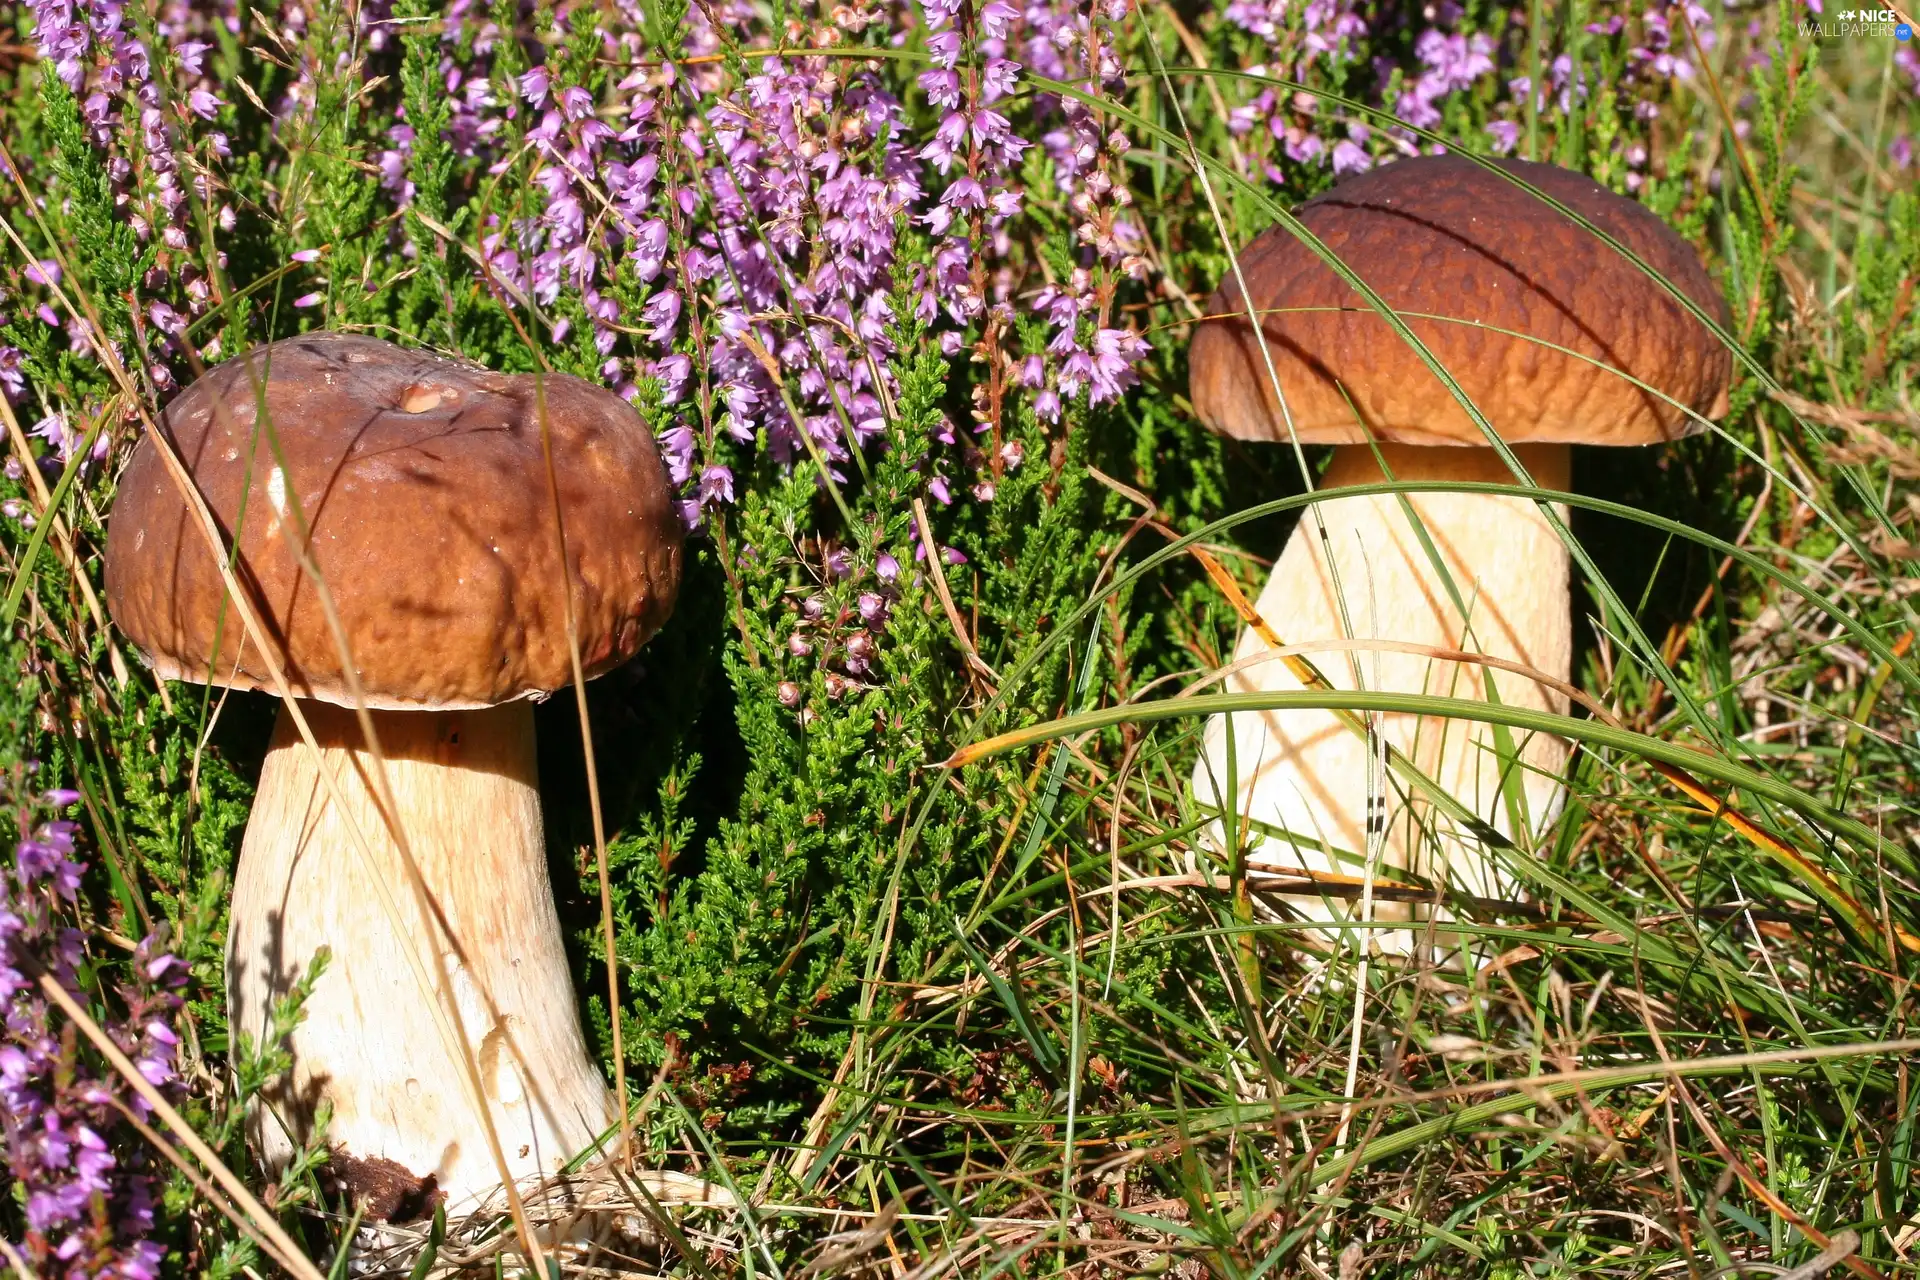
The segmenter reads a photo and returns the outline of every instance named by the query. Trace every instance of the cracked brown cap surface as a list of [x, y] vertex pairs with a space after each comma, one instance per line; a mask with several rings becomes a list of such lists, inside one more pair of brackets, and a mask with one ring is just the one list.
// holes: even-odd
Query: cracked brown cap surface
[[[1709, 418], [1726, 412], [1731, 356], [1712, 333], [1633, 263], [1550, 206], [1469, 159], [1446, 155], [1402, 160], [1349, 179], [1297, 209], [1297, 218], [1403, 317], [1506, 441], [1629, 445], [1660, 443], [1703, 429], [1678, 408], [1610, 371], [1621, 370]], [[1382, 440], [1427, 445], [1483, 445], [1485, 438], [1445, 386], [1360, 295], [1285, 228], [1276, 226], [1239, 254], [1240, 266], [1256, 308], [1346, 308], [1340, 311], [1283, 311], [1262, 316], [1269, 350], [1302, 444], [1358, 444], [1369, 438], [1355, 414]], [[1200, 324], [1190, 348], [1191, 399], [1210, 428], [1244, 440], [1286, 440], [1286, 426], [1238, 286], [1231, 278], [1205, 304], [1210, 319]], [[1649, 211], [1576, 173], [1543, 164], [1502, 160], [1498, 165], [1576, 211], [1639, 256], [1725, 327], [1727, 306], [1691, 247]], [[1541, 341], [1579, 353], [1607, 367], [1540, 345]]]
[[[283, 532], [305, 517], [309, 550], [339, 613], [369, 705], [384, 708], [473, 708], [551, 692], [572, 682], [562, 585], [570, 581], [585, 673], [591, 678], [629, 659], [670, 614], [679, 584], [682, 529], [653, 439], [636, 412], [615, 394], [576, 378], [552, 374], [541, 379], [571, 572], [562, 572], [543, 453], [535, 377], [505, 374], [357, 335], [317, 333], [265, 346], [212, 370], [169, 405], [160, 424], [238, 556], [238, 578], [251, 588], [296, 694], [346, 704], [353, 702], [320, 600]], [[141, 441], [125, 471], [109, 523], [105, 585], [114, 619], [162, 677], [246, 688], [270, 688], [269, 670], [229, 605], [216, 657], [213, 643], [225, 589], [213, 554], [150, 438]], [[278, 436], [287, 467], [281, 470], [257, 421], [263, 408]]]

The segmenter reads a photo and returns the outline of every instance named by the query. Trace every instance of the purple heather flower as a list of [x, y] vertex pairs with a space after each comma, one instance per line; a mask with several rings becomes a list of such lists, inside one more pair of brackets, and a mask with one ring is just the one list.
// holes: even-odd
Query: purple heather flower
[[[214, 118], [225, 102], [205, 75], [209, 41], [191, 37], [211, 34], [223, 6], [162, 6], [150, 32], [172, 56], [156, 57], [147, 33], [127, 20], [122, 0], [31, 0], [37, 50], [76, 97], [91, 141], [101, 152], [118, 215], [140, 240], [174, 251], [188, 250], [192, 225], [190, 193], [214, 205], [217, 163], [228, 155], [218, 134], [196, 135], [198, 123]], [[164, 252], [143, 279], [144, 304], [157, 298], [196, 316], [205, 312], [205, 301], [170, 294], [193, 269]], [[177, 334], [157, 325], [134, 333], [150, 350], [118, 353], [132, 364], [158, 369], [181, 351]], [[102, 348], [76, 328], [69, 331], [73, 351], [93, 359]], [[231, 227], [231, 215], [214, 212], [215, 225]], [[48, 272], [28, 270], [27, 279], [44, 284]], [[162, 389], [171, 384], [171, 371], [154, 375]], [[168, 95], [176, 108], [161, 109]]]
[[682, 353], [664, 357], [651, 366], [650, 373], [660, 382], [663, 401], [668, 404], [676, 403], [684, 393], [685, 386], [691, 375], [692, 365], [691, 358]]
[[992, 0], [979, 11], [978, 20], [982, 34], [989, 40], [1002, 40], [1007, 36], [1010, 24], [1021, 16], [1018, 10], [1003, 0]]
[[661, 290], [642, 308], [641, 319], [651, 327], [650, 337], [657, 343], [670, 343], [681, 311], [681, 300], [678, 292], [671, 290]]
[[[29, 1266], [43, 1275], [148, 1278], [156, 1276], [161, 1250], [144, 1236], [154, 1228], [151, 1174], [144, 1141], [127, 1127], [114, 1101], [143, 1116], [149, 1108], [84, 1045], [65, 1036], [60, 1017], [28, 974], [45, 974], [86, 1003], [77, 975], [87, 944], [68, 916], [80, 874], [74, 823], [58, 820], [34, 821], [36, 808], [67, 808], [76, 793], [62, 789], [31, 797], [17, 767], [10, 778], [19, 824], [33, 833], [18, 843], [12, 874], [0, 875], [0, 1089], [0, 1132], [10, 1178], [19, 1196], [28, 1232], [16, 1247]], [[177, 1091], [175, 1056], [180, 1041], [171, 1024], [185, 970], [157, 965], [152, 940], [141, 944], [132, 961], [131, 980], [117, 987], [119, 1015], [103, 1020], [108, 1035], [135, 1060], [144, 1078], [163, 1091]]]
[[24, 366], [25, 355], [19, 348], [9, 345], [0, 345], [0, 394], [4, 394], [9, 402], [16, 402], [25, 396], [26, 386]]
[[929, 37], [927, 41], [928, 52], [937, 65], [950, 68], [958, 62], [962, 46], [962, 37], [958, 32], [946, 31]]
[[204, 56], [213, 46], [205, 41], [189, 40], [174, 44], [173, 53], [186, 75], [197, 78], [204, 73]]
[[657, 218], [648, 220], [637, 228], [633, 238], [633, 247], [630, 255], [635, 265], [635, 273], [643, 281], [650, 281], [658, 275], [665, 261], [668, 247], [668, 230], [665, 222]]
[[68, 422], [64, 412], [51, 414], [39, 420], [28, 432], [29, 436], [46, 442], [52, 448], [54, 459], [63, 464], [69, 460], [79, 438]]
[[548, 68], [543, 65], [534, 67], [521, 76], [519, 82], [519, 90], [521, 97], [536, 107], [543, 105], [546, 99], [551, 80]]
[[684, 485], [692, 475], [693, 459], [697, 441], [691, 426], [682, 423], [664, 433], [658, 440], [668, 470], [670, 482], [677, 487]]
[[993, 58], [988, 60], [984, 70], [982, 84], [982, 101], [990, 104], [1012, 95], [1015, 91], [1021, 64], [1004, 58]]
[[845, 671], [856, 679], [863, 679], [869, 675], [874, 659], [877, 655], [877, 647], [865, 632], [856, 632], [849, 640], [846, 647], [847, 651], [843, 664]]
[[1333, 169], [1336, 174], [1344, 174], [1362, 172], [1372, 167], [1372, 159], [1367, 152], [1351, 140], [1343, 140], [1335, 144], [1332, 155]]
[[710, 465], [702, 469], [699, 490], [699, 501], [703, 506], [714, 501], [729, 503], [734, 501], [734, 485], [732, 473], [726, 466]]
[[165, 333], [177, 336], [184, 333], [188, 322], [187, 318], [163, 301], [156, 300], [148, 307], [148, 316], [154, 327]]
[[1129, 330], [1101, 329], [1094, 335], [1092, 367], [1089, 374], [1091, 382], [1090, 401], [1095, 404], [1118, 398], [1124, 390], [1139, 381], [1134, 367], [1151, 348], [1144, 338]]
[[[1395, 114], [1416, 127], [1431, 129], [1441, 124], [1442, 115], [1436, 104], [1439, 99], [1468, 88], [1479, 78], [1494, 71], [1492, 39], [1484, 34], [1448, 34], [1437, 28], [1427, 28], [1415, 41], [1415, 53], [1424, 68], [1395, 102]], [[1336, 145], [1335, 168], [1339, 172], [1340, 156]]]

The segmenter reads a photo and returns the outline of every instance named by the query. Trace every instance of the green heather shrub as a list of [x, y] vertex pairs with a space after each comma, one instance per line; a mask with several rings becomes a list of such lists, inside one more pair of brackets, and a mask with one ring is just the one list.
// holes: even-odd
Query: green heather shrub
[[[127, 1046], [147, 1035], [157, 1084], [323, 1267], [375, 1246], [320, 1178], [323, 1142], [271, 1180], [250, 1162], [240, 1123], [247, 1099], [287, 1065], [283, 1046], [229, 1038], [222, 975], [225, 900], [274, 711], [266, 696], [156, 683], [103, 612], [100, 560], [118, 469], [155, 415], [205, 368], [260, 343], [315, 329], [352, 329], [509, 369], [569, 372], [618, 389], [657, 437], [691, 535], [678, 612], [635, 662], [586, 687], [612, 889], [601, 899], [577, 706], [562, 692], [537, 711], [550, 856], [588, 1031], [611, 1074], [616, 1016], [643, 1166], [699, 1173], [759, 1209], [676, 1209], [634, 1252], [636, 1274], [1731, 1275], [1807, 1263], [1838, 1239], [1862, 1275], [1910, 1271], [1919, 1239], [1910, 1013], [1920, 934], [1914, 564], [1919, 559], [1920, 41], [1818, 6], [1223, 0], [453, 1], [29, 0], [0, 17], [0, 377], [9, 427], [0, 538], [8, 579], [5, 726], [23, 850], [0, 907], [9, 1155], [0, 1231], [23, 1274], [267, 1274], [271, 1254], [82, 1081], [129, 1100], [110, 1063], [33, 984], [49, 970]], [[1454, 903], [1478, 966], [1361, 965], [1351, 936], [1309, 931], [1210, 852], [1189, 782], [1201, 720], [1167, 701], [1230, 656], [1241, 620], [1197, 550], [1255, 597], [1306, 492], [1292, 450], [1213, 436], [1187, 402], [1185, 346], [1234, 250], [1340, 176], [1439, 148], [1557, 162], [1647, 205], [1702, 251], [1742, 347], [1721, 428], [1663, 451], [1579, 450], [1571, 527], [1606, 585], [1576, 584], [1576, 682], [1642, 744], [1686, 746], [1738, 824], [1681, 793], [1638, 746], [1589, 742], [1572, 756], [1569, 801], [1514, 903]], [[415, 1276], [460, 1257], [522, 1269], [512, 1224], [493, 1218], [393, 1235]], [[55, 800], [76, 890], [28, 867]], [[77, 1124], [103, 1125], [111, 1169], [85, 1171], [61, 1144]], [[612, 913], [619, 1007], [609, 1005], [602, 913]], [[954, 767], [954, 751], [1015, 730], [1022, 738]]]

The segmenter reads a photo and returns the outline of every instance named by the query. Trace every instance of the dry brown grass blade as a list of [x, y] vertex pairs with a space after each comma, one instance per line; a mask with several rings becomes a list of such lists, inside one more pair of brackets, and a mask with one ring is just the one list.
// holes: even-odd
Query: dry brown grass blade
[[1828, 1044], [1731, 1054], [1645, 1060], [1629, 1064], [1582, 1068], [1464, 1082], [1444, 1088], [1403, 1092], [1391, 1091], [1350, 1102], [1328, 1100], [1287, 1112], [1289, 1119], [1336, 1119], [1347, 1104], [1357, 1110], [1405, 1107], [1509, 1093], [1521, 1098], [1536, 1097], [1542, 1089], [1592, 1090], [1651, 1082], [1683, 1080], [1695, 1076], [1722, 1076], [1768, 1067], [1866, 1057], [1900, 1057], [1920, 1052], [1920, 1037], [1846, 1044]]
[[195, 1167], [176, 1147], [116, 1097], [111, 1102], [124, 1118], [188, 1180], [198, 1194], [255, 1243], [270, 1258], [288, 1272], [298, 1272], [298, 1263], [283, 1257], [277, 1246], [254, 1226], [250, 1218], [238, 1208]]
[[[1849, 465], [1876, 462], [1884, 464], [1894, 478], [1906, 480], [1920, 479], [1920, 449], [1913, 444], [1914, 433], [1920, 430], [1920, 415], [1900, 412], [1867, 410], [1819, 403], [1790, 393], [1780, 392], [1773, 397], [1802, 418], [1841, 430], [1848, 437], [1848, 444], [1831, 446], [1833, 460]], [[1875, 424], [1892, 427], [1897, 434], [1881, 431]]]
[[946, 617], [972, 671], [987, 682], [990, 693], [998, 690], [999, 674], [979, 656], [951, 594], [923, 502], [917, 496], [913, 501], [913, 509], [922, 547], [926, 554], [930, 576]]
[[[563, 610], [572, 678], [582, 742], [600, 898], [602, 935], [605, 957], [616, 1096], [619, 1113], [620, 1160], [627, 1161], [633, 1158], [632, 1129], [625, 1064], [616, 940], [613, 918], [605, 825], [573, 594], [573, 582], [562, 583]], [[536, 408], [556, 542], [563, 574], [570, 562], [547, 411], [544, 375], [535, 375]]]
[[[1818, 865], [1783, 838], [1749, 820], [1730, 801], [1717, 796], [1684, 769], [1660, 762], [1650, 762], [1654, 770], [1696, 803], [1710, 819], [1723, 820], [1756, 847], [1789, 866], [1797, 876], [1815, 887], [1822, 897], [1838, 904], [1853, 926], [1865, 937], [1879, 938], [1882, 923]], [[1886, 926], [1899, 949], [1920, 953], [1920, 938], [1899, 926]]]
[[234, 1173], [217, 1156], [81, 1006], [50, 974], [41, 974], [37, 984], [60, 1008], [132, 1088], [148, 1103], [175, 1137], [196, 1157], [233, 1200], [246, 1211], [260, 1233], [272, 1242], [283, 1263], [301, 1280], [324, 1280], [319, 1270]]
[[[1837, 1241], [1815, 1227], [1778, 1197], [1755, 1172], [1728, 1144], [1687, 1086], [1683, 1075], [1677, 1074], [1672, 1077], [1673, 1088], [1704, 1137], [1746, 1189], [1773, 1213], [1799, 1231], [1824, 1251], [1832, 1251]], [[1664, 1066], [1675, 1066], [1656, 1020], [1642, 1003], [1642, 1022]], [[1865, 1260], [1853, 1255], [1850, 1249], [1839, 1253], [1837, 1260], [1844, 1259], [1848, 1269], [1865, 1280], [1885, 1280], [1884, 1275]], [[1759, 1057], [1764, 1055], [1742, 1055], [1746, 1057]]]
[[[62, 516], [50, 508], [52, 497], [11, 404], [5, 396], [0, 396], [0, 420], [4, 420], [11, 443], [33, 492], [38, 517], [52, 521], [53, 542], [61, 561], [80, 592], [89, 615], [107, 642], [108, 657], [116, 681], [123, 688], [131, 676], [118, 645], [113, 643], [105, 614], [88, 574], [82, 570], [71, 532]], [[116, 407], [111, 400], [101, 413], [113, 413]]]
[[855, 1062], [855, 1047], [851, 1046], [842, 1056], [828, 1088], [811, 1116], [788, 1164], [787, 1171], [790, 1178], [797, 1184], [803, 1185], [811, 1170], [813, 1162], [821, 1152], [825, 1130], [840, 1099], [841, 1090]]
[[13, 1245], [0, 1236], [0, 1257], [4, 1257], [16, 1276], [21, 1280], [39, 1280], [35, 1272]]
[[[609, 1012], [621, 1135], [620, 1160], [632, 1160], [632, 1125], [625, 1068], [616, 949], [603, 814], [572, 592], [572, 582], [562, 584], [571, 671], [578, 711], [594, 834], [605, 960], [608, 971]], [[504, 311], [517, 336], [537, 360], [536, 407], [555, 532], [563, 573], [569, 562], [566, 535], [552, 453], [550, 428], [546, 413], [544, 376], [552, 371], [550, 363], [512, 308]], [[499, 279], [490, 262], [481, 254], [478, 260], [486, 280], [498, 287]], [[507, 1183], [510, 1197], [515, 1195]]]

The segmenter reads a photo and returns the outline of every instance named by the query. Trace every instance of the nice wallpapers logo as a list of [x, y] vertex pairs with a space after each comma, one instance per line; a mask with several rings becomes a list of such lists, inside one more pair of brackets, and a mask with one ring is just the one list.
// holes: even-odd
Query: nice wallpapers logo
[[1913, 40], [1914, 26], [1900, 11], [1892, 9], [1843, 9], [1836, 12], [1830, 21], [1824, 17], [1803, 24], [1803, 33], [1817, 38], [1860, 37], [1890, 37], [1903, 42]]

